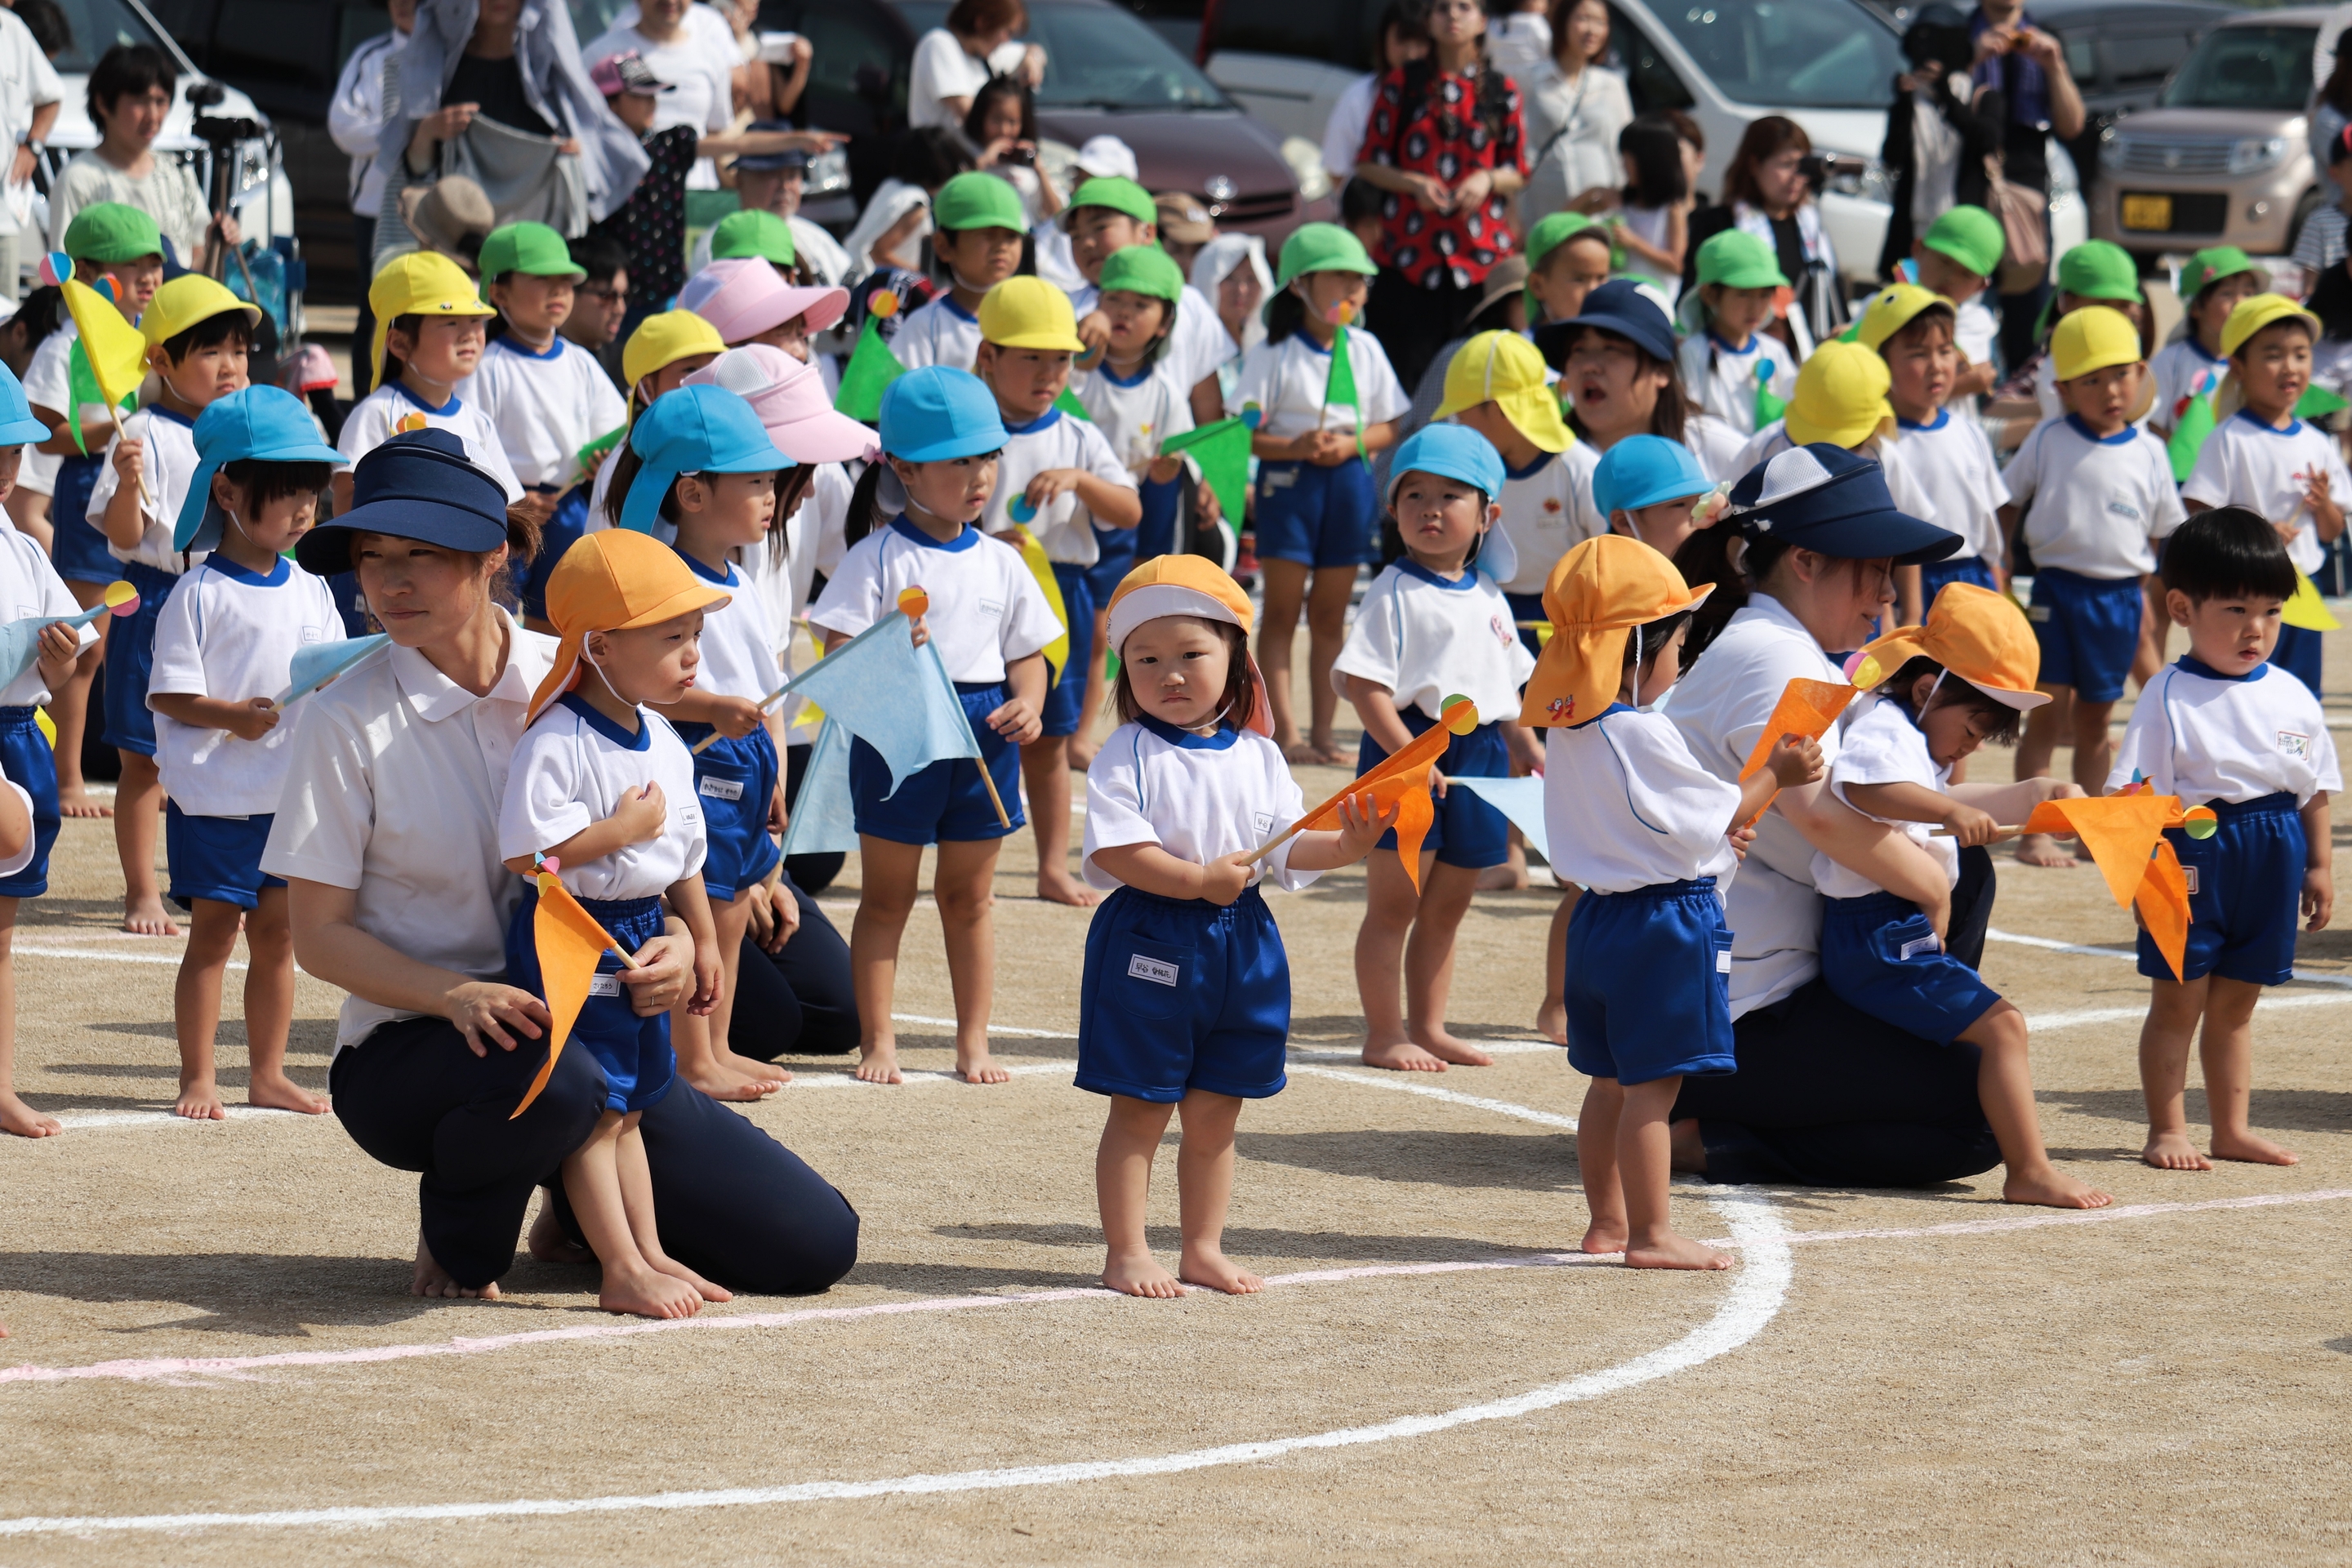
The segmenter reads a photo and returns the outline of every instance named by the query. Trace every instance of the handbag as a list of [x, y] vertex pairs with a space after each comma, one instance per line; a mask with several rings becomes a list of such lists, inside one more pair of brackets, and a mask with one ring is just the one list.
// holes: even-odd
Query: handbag
[[2028, 293], [2046, 279], [2050, 257], [2044, 203], [2037, 192], [2005, 180], [2002, 159], [1997, 154], [1986, 154], [1985, 164], [1988, 184], [1986, 205], [2001, 221], [2005, 240], [2004, 255], [1997, 274], [1996, 291], [2003, 296]]

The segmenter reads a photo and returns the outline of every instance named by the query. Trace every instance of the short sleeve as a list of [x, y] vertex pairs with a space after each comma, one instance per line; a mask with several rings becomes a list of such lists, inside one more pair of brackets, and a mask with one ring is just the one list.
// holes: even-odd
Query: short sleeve
[[1332, 685], [1344, 699], [1348, 694], [1345, 678], [1353, 676], [1387, 689], [1393, 697], [1398, 686], [1401, 655], [1399, 580], [1392, 573], [1384, 573], [1367, 593], [1332, 668]]
[[1692, 864], [1702, 864], [1727, 836], [1741, 799], [1740, 786], [1718, 778], [1701, 766], [1670, 720], [1656, 714], [1605, 716], [1598, 721], [1623, 773], [1628, 805], [1642, 825], [1684, 851]]
[[385, 404], [382, 399], [371, 396], [362, 399], [352, 408], [337, 438], [337, 449], [355, 463], [386, 438]]
[[288, 772], [261, 863], [268, 874], [356, 890], [361, 885], [374, 813], [371, 761], [357, 734], [342, 727], [331, 709], [312, 701], [302, 705], [288, 755]]
[[166, 599], [158, 616], [152, 642], [152, 666], [148, 683], [148, 695], [210, 695], [196, 626], [202, 606], [203, 574], [184, 578], [176, 590]]
[[[1142, 731], [1128, 725], [1103, 747], [1087, 772], [1087, 809], [1083, 860], [1092, 880], [1091, 858], [1098, 850], [1140, 844], [1160, 846], [1160, 836], [1142, 810], [1139, 746]], [[1116, 879], [1102, 874], [1103, 886], [1117, 886]]]
[[[1305, 814], [1304, 795], [1279, 748], [1265, 737], [1247, 732], [1239, 743], [1252, 745], [1262, 760], [1266, 772], [1267, 796], [1274, 807], [1272, 816], [1278, 826], [1286, 828]], [[1299, 841], [1296, 835], [1276, 848], [1266, 859], [1264, 876], [1286, 891], [1298, 891], [1313, 883], [1323, 874], [1319, 871], [1292, 869], [1290, 856]]]
[[2175, 504], [2188, 500], [2198, 500], [2210, 508], [2230, 504], [2231, 489], [2229, 474], [2228, 440], [2209, 437], [2200, 448], [2190, 476], [2179, 486]]
[[580, 743], [561, 723], [550, 723], [527, 734], [510, 769], [499, 822], [499, 855], [506, 860], [553, 848], [593, 826], [595, 818], [581, 799]]
[[[2142, 437], [2149, 452], [2151, 506], [2150, 538], [2168, 538], [2186, 519], [2183, 499], [2187, 491], [2174, 484], [2165, 447], [2150, 435]], [[2342, 458], [2334, 456], [2332, 437], [2328, 443], [2334, 472], [2343, 473]]]
[[61, 415], [71, 416], [78, 412], [70, 407], [71, 398], [68, 363], [70, 341], [61, 334], [52, 334], [36, 351], [26, 368], [23, 385], [28, 403], [41, 405]]
[[2037, 426], [2026, 438], [2000, 476], [2010, 495], [2010, 502], [2021, 510], [2030, 508], [2037, 489], [2038, 468], [2042, 445], [2042, 426]]
[[1843, 734], [1831, 776], [1834, 785], [1914, 784], [1935, 788], [1934, 766], [1924, 742], [1901, 708], [1891, 698], [1882, 698]]
[[[1084, 432], [1080, 457], [1085, 468], [1097, 479], [1130, 490], [1138, 489], [1136, 475], [1118, 459], [1108, 440], [1097, 426], [1089, 423], [1081, 426]], [[1097, 519], [1096, 527], [1106, 527]]]
[[881, 585], [880, 535], [870, 535], [856, 547], [851, 547], [839, 561], [839, 573], [830, 575], [826, 586], [806, 618], [813, 626], [854, 636], [870, 627], [880, 616]]
[[1022, 557], [1007, 548], [983, 544], [981, 548], [998, 549], [1006, 556], [1003, 567], [1007, 585], [1007, 609], [999, 629], [999, 652], [1006, 664], [1038, 653], [1064, 634], [1065, 629]]
[[2173, 674], [2168, 668], [2142, 688], [2120, 741], [2115, 747], [2111, 770], [2104, 788], [2110, 794], [2144, 778], [2154, 794], [2169, 795], [2178, 793], [2172, 761], [2172, 734], [2165, 709], [2165, 693]]
[[1402, 417], [1411, 408], [1411, 399], [1402, 387], [1386, 354], [1377, 340], [1367, 333], [1349, 332], [1349, 344], [1360, 395], [1363, 399], [1362, 420], [1367, 425], [1389, 422]]
[[[2316, 790], [2333, 795], [2341, 793], [2343, 788], [2338, 752], [2330, 728], [2323, 721], [2314, 731], [2312, 761]], [[5, 875], [5, 868], [0, 868], [0, 875]]]

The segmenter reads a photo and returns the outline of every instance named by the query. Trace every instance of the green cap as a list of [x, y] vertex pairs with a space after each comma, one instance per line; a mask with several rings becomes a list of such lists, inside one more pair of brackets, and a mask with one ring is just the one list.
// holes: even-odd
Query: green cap
[[[1563, 211], [1549, 214], [1538, 221], [1529, 232], [1522, 247], [1522, 253], [1531, 269], [1540, 267], [1550, 252], [1576, 235], [1600, 226], [1592, 217], [1581, 213]], [[1605, 233], [1601, 237], [1606, 241], [1609, 237]]]
[[485, 282], [514, 271], [535, 276], [584, 279], [585, 271], [573, 263], [563, 237], [550, 226], [534, 222], [519, 222], [494, 228], [483, 240], [478, 258], [478, 273]]
[[1790, 282], [1779, 267], [1772, 247], [1755, 236], [1735, 227], [1712, 236], [1698, 247], [1696, 280], [1700, 287], [1714, 284], [1735, 289], [1788, 288]]
[[2000, 220], [1983, 207], [1961, 204], [1947, 210], [1930, 226], [1922, 239], [1926, 247], [1943, 255], [1979, 276], [1990, 278], [1998, 270], [2006, 247], [2006, 237]]
[[1105, 260], [1097, 282], [1100, 292], [1120, 289], [1172, 302], [1180, 300], [1186, 283], [1181, 270], [1173, 258], [1157, 246], [1133, 246], [1116, 251]]
[[1317, 222], [1301, 225], [1285, 243], [1280, 252], [1276, 280], [1278, 288], [1286, 288], [1299, 276], [1318, 271], [1341, 270], [1373, 276], [1379, 271], [1359, 239], [1348, 230], [1333, 224]]
[[994, 227], [1006, 229], [1017, 235], [1028, 232], [1029, 223], [1019, 194], [1009, 181], [989, 172], [974, 170], [957, 174], [940, 187], [931, 205], [934, 227], [946, 232]]
[[2239, 247], [2223, 246], [2207, 248], [2194, 253], [2181, 271], [2180, 298], [2191, 303], [2209, 287], [2231, 277], [2250, 273], [2254, 275], [2258, 291], [2268, 291], [2271, 283], [2267, 272], [2256, 267], [2249, 256]]
[[763, 259], [782, 268], [796, 265], [796, 248], [789, 224], [785, 218], [767, 210], [740, 210], [723, 216], [711, 231], [710, 254], [712, 260], [740, 258]]
[[1122, 176], [1089, 178], [1076, 188], [1063, 216], [1066, 229], [1071, 215], [1081, 207], [1095, 206], [1112, 208], [1143, 224], [1157, 226], [1158, 211], [1153, 196], [1139, 184]]
[[2092, 239], [2069, 249], [2060, 258], [2057, 272], [2057, 289], [2083, 298], [2107, 300], [2142, 301], [2137, 265], [2129, 254], [2111, 242]]
[[81, 209], [68, 225], [63, 237], [63, 249], [71, 259], [105, 264], [131, 261], [150, 255], [162, 256], [163, 241], [156, 221], [143, 210], [121, 203], [96, 203]]

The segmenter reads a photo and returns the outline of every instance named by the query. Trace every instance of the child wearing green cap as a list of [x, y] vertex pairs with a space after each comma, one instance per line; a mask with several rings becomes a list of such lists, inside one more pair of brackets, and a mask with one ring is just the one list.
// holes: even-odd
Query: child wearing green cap
[[1797, 357], [1785, 340], [1787, 327], [1778, 320], [1778, 291], [1790, 286], [1768, 243], [1742, 230], [1729, 229], [1710, 237], [1697, 248], [1695, 302], [1685, 309], [1685, 321], [1695, 314], [1700, 330], [1683, 340], [1677, 358], [1683, 385], [1702, 412], [1747, 437], [1776, 416], [1796, 394]]
[[942, 186], [932, 204], [932, 253], [950, 274], [950, 288], [905, 315], [889, 346], [906, 368], [940, 364], [971, 371], [977, 360], [982, 342], [978, 313], [987, 291], [1018, 270], [1028, 227], [1019, 195], [1006, 179], [975, 169], [957, 175]]
[[1996, 354], [2000, 321], [1982, 300], [2005, 252], [2006, 236], [1999, 219], [1981, 207], [1963, 203], [1945, 211], [1914, 244], [1910, 260], [1900, 268], [1913, 281], [1951, 302], [1955, 312], [1954, 342], [1967, 362], [1958, 374], [1952, 395], [1955, 399], [1974, 397], [1991, 390], [1997, 377]]
[[2216, 247], [2196, 252], [2180, 270], [2179, 290], [2186, 305], [2179, 335], [2155, 354], [2148, 366], [2156, 384], [2156, 397], [2147, 427], [2168, 440], [2190, 398], [2215, 393], [2230, 367], [2222, 347], [2222, 333], [2232, 310], [2244, 300], [2269, 290], [2270, 277], [2236, 247]]
[[1545, 216], [1530, 230], [1522, 250], [1528, 267], [1529, 327], [1571, 319], [1581, 312], [1585, 296], [1609, 279], [1615, 255], [1608, 229], [1585, 214], [1560, 211]]
[[[1076, 190], [1059, 222], [1069, 237], [1072, 262], [1084, 282], [1070, 293], [1080, 338], [1090, 353], [1098, 353], [1108, 340], [1108, 319], [1099, 307], [1100, 273], [1111, 256], [1129, 247], [1158, 245], [1158, 208], [1150, 194], [1133, 180], [1113, 177], [1088, 179]], [[1186, 287], [1180, 295], [1166, 356], [1172, 372], [1187, 384], [1196, 424], [1204, 424], [1223, 416], [1215, 370], [1227, 357], [1230, 342], [1213, 307], [1195, 290]]]

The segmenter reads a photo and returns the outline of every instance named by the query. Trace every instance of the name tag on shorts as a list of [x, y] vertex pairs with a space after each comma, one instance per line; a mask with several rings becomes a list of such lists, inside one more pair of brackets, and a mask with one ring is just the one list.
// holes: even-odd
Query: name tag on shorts
[[701, 795], [729, 801], [740, 801], [743, 796], [745, 786], [741, 781], [730, 780], [714, 776], [706, 776], [698, 782], [698, 792]]
[[2045, 605], [2030, 606], [2028, 610], [2029, 620], [2035, 623], [2048, 623], [2052, 617], [2052, 606]]
[[2188, 894], [2193, 896], [2198, 893], [2200, 885], [2199, 868], [2191, 863], [2182, 867], [2185, 879], [2185, 889]]
[[588, 991], [588, 996], [620, 997], [621, 988], [617, 974], [599, 973], [591, 977]]
[[1903, 942], [1899, 952], [1899, 960], [1906, 962], [1924, 953], [1937, 953], [1942, 951], [1941, 940], [1932, 935]]
[[1716, 973], [1727, 974], [1732, 973], [1733, 956], [1730, 951], [1727, 949], [1716, 952]]
[[1129, 976], [1172, 987], [1179, 984], [1179, 965], [1138, 953], [1131, 955], [1128, 971]]
[[2277, 732], [2277, 742], [2283, 753], [2299, 760], [2307, 759], [2309, 752], [2309, 736], [2304, 733], [2283, 731]]

